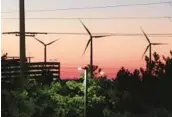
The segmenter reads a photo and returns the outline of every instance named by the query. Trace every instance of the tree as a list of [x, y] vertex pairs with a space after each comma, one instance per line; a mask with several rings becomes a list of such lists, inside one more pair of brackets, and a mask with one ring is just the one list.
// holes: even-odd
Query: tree
[[[146, 67], [145, 71], [142, 67], [140, 70], [136, 70], [132, 73], [127, 70], [127, 69], [123, 68], [118, 72], [116, 80], [117, 82], [117, 88], [121, 93], [120, 95], [116, 95], [120, 98], [120, 100], [116, 107], [121, 111], [128, 111], [134, 114], [143, 113], [148, 113], [152, 115], [150, 116], [154, 116], [156, 108], [165, 108], [171, 110], [170, 104], [171, 106], [172, 104], [172, 97], [169, 89], [171, 89], [172, 87], [172, 78], [172, 52], [170, 51], [171, 56], [169, 57], [163, 57], [163, 61], [160, 57], [155, 51], [154, 55], [154, 59], [151, 64], [152, 70], [150, 75], [149, 68], [149, 58], [147, 57], [145, 58], [146, 62]], [[122, 98], [125, 97], [127, 98]]]
[[[150, 116], [152, 117], [156, 115], [159, 117], [171, 117], [172, 113], [172, 94], [170, 89], [172, 89], [172, 51], [170, 57], [163, 57], [163, 59], [156, 53], [154, 53], [154, 58], [152, 62], [152, 70], [151, 75], [147, 68], [143, 69], [144, 68], [136, 69], [132, 72], [122, 67], [117, 74], [116, 79], [108, 80], [106, 76], [100, 77], [96, 74], [102, 70], [98, 66], [94, 66], [94, 78], [88, 78], [88, 117], [124, 117], [143, 116], [147, 117]], [[79, 79], [77, 80], [61, 80], [55, 81], [51, 83], [43, 82], [47, 85], [38, 85], [39, 83], [34, 80], [32, 82], [28, 80], [28, 84], [23, 91], [16, 90], [15, 88], [2, 87], [2, 116], [5, 117], [45, 117], [49, 116], [54, 117], [83, 117], [84, 105], [83, 99], [84, 95], [83, 79]], [[85, 67], [87, 67], [88, 71], [90, 70], [89, 65]], [[145, 64], [149, 64], [148, 62]]]

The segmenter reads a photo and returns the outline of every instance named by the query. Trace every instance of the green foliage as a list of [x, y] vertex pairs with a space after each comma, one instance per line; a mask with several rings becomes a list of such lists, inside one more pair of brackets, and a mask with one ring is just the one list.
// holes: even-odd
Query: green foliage
[[[115, 80], [109, 80], [105, 77], [99, 77], [98, 74], [102, 70], [97, 67], [99, 66], [94, 66], [94, 78], [90, 78], [88, 75], [88, 112], [88, 117], [129, 117], [138, 116], [147, 117], [147, 115], [151, 116], [155, 115], [158, 117], [172, 117], [172, 94], [170, 89], [172, 89], [172, 57], [163, 57], [163, 59], [156, 53], [154, 53], [154, 59], [151, 65], [152, 69], [151, 74], [148, 68], [150, 63], [146, 60], [147, 67], [146, 69], [140, 68], [140, 70], [135, 69], [133, 73], [123, 67], [119, 71], [117, 75]], [[2, 108], [1, 112], [3, 117], [83, 117], [84, 109], [84, 93], [83, 78], [78, 80], [60, 80], [47, 85], [41, 85], [34, 80], [32, 81], [30, 80], [24, 90], [20, 91], [13, 88], [7, 88], [12, 86], [10, 85], [3, 84], [1, 98], [2, 96]], [[89, 65], [85, 67], [89, 70], [90, 66]]]
[[3, 102], [2, 103], [2, 107], [6, 107], [2, 109], [2, 116], [3, 114], [7, 116], [20, 117], [32, 117], [34, 112], [36, 111], [34, 110], [35, 106], [34, 103], [31, 97], [29, 97], [27, 91], [23, 90], [25, 91], [12, 91], [8, 92], [7, 90], [2, 90], [2, 98]]

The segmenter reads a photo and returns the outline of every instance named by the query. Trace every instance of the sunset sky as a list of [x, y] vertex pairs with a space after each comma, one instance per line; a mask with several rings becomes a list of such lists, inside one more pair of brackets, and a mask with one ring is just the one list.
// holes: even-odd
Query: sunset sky
[[[86, 7], [109, 6], [133, 4], [149, 3], [171, 1], [169, 0], [102, 0], [25, 0], [26, 18], [62, 18], [77, 17], [75, 18], [84, 17], [165, 17], [172, 17], [172, 5], [166, 3], [166, 4], [143, 6], [139, 6], [121, 7], [100, 9], [80, 10], [65, 10], [41, 12], [28, 12], [26, 11], [41, 10], [48, 10]], [[134, 68], [138, 68], [144, 66], [144, 59], [141, 60], [141, 57], [145, 49], [148, 44], [145, 37], [130, 37], [128, 36], [124, 37], [112, 36], [114, 37], [109, 37], [94, 39], [94, 64], [100, 66], [108, 76], [114, 77], [116, 72], [123, 66], [131, 70]], [[76, 67], [85, 65], [89, 63], [89, 47], [84, 56], [81, 56], [84, 50], [86, 44], [89, 38], [88, 35], [37, 35], [36, 37], [45, 42], [49, 42], [55, 39], [60, 38], [60, 40], [48, 47], [47, 54], [48, 61], [57, 59], [61, 64], [61, 74], [62, 78], [67, 78], [78, 77], [80, 72], [79, 72]], [[83, 19], [84, 24], [87, 26], [92, 33], [141, 33], [140, 26], [143, 28], [146, 33], [172, 33], [172, 22], [168, 19], [126, 19], [96, 20], [89, 20]], [[65, 32], [86, 33], [86, 31], [78, 20], [39, 19], [26, 19], [26, 31], [49, 32]], [[19, 56], [19, 38], [14, 35], [2, 35], [2, 53], [8, 52], [8, 56]], [[26, 37], [26, 52], [27, 56], [32, 56], [35, 58], [31, 61], [43, 61], [43, 46], [34, 39], [30, 37]], [[4, 18], [18, 18], [19, 14], [18, 12], [13, 12], [11, 13], [2, 13], [1, 18], [2, 16], [2, 32], [19, 31], [19, 19], [3, 19]], [[172, 51], [172, 37], [150, 37], [152, 42], [159, 42], [168, 43], [169, 45], [153, 47], [153, 52], [155, 51], [162, 55], [162, 54], [168, 56], [171, 49]], [[19, 4], [19, 0], [2, 0], [2, 7], [1, 12], [5, 12], [18, 11]]]

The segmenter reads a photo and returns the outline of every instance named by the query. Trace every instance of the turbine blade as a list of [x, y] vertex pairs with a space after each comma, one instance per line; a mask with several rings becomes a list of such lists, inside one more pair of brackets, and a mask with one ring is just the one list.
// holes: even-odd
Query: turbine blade
[[58, 40], [60, 39], [57, 39], [45, 45], [50, 45], [57, 41]]
[[89, 35], [92, 36], [91, 33], [81, 20], [79, 19], [81, 23]]
[[150, 43], [153, 45], [169, 45], [166, 43]]
[[85, 53], [88, 47], [90, 42], [91, 42], [91, 38], [90, 38], [87, 43], [84, 51], [82, 55], [82, 57]]
[[140, 28], [141, 30], [149, 43], [150, 44], [151, 43], [148, 37], [141, 27]]
[[44, 45], [45, 45], [45, 43], [38, 39], [34, 37], [37, 41]]
[[93, 36], [93, 38], [99, 38], [111, 36], [113, 35], [101, 35], [99, 36]]
[[172, 19], [170, 18], [169, 19], [171, 23], [172, 21]]
[[143, 54], [141, 59], [143, 59], [144, 56], [150, 46], [150, 43], [146, 48]]

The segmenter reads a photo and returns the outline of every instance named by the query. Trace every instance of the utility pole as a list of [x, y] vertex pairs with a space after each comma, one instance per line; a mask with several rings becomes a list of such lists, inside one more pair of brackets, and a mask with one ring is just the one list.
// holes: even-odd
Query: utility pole
[[46, 67], [47, 59], [47, 45], [45, 43], [44, 50], [44, 61]]
[[25, 62], [25, 55], [26, 57], [25, 53], [26, 49], [25, 51], [25, 4], [24, 0], [19, 0], [19, 11], [20, 9], [19, 14], [20, 19], [19, 23], [20, 27], [19, 25], [20, 29], [20, 71], [21, 69], [20, 76], [20, 82], [21, 84], [22, 89], [25, 81], [25, 76], [26, 78], [25, 73], [26, 69]]

